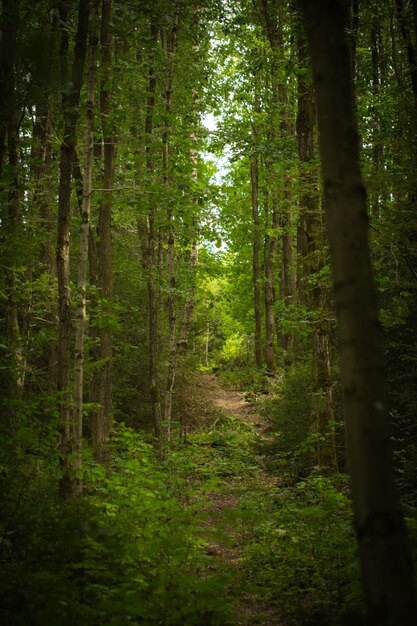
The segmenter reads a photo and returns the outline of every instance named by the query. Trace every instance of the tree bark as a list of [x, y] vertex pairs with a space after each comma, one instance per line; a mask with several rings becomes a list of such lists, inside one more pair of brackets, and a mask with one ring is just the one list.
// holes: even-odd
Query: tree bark
[[263, 366], [262, 343], [262, 323], [260, 273], [260, 227], [258, 207], [258, 159], [255, 154], [250, 157], [251, 194], [253, 229], [252, 252], [252, 267], [253, 289], [254, 314], [255, 322], [255, 360], [257, 367]]
[[271, 211], [269, 200], [270, 198], [267, 188], [264, 195], [265, 217], [264, 263], [265, 283], [264, 293], [265, 301], [265, 362], [268, 370], [271, 372], [275, 371], [276, 365], [274, 347], [275, 322], [274, 307], [274, 267], [276, 248], [276, 237], [275, 232], [269, 232], [275, 230], [275, 215], [274, 206]]
[[177, 12], [174, 16], [169, 39], [164, 28], [161, 33], [163, 47], [167, 63], [167, 70], [165, 90], [165, 110], [167, 117], [163, 134], [163, 180], [166, 191], [166, 200], [167, 240], [168, 302], [167, 301], [169, 330], [168, 347], [168, 367], [165, 393], [164, 418], [167, 440], [171, 440], [172, 405], [175, 382], [177, 352], [176, 331], [177, 322], [176, 315], [176, 299], [175, 295], [176, 285], [175, 262], [175, 236], [173, 207], [168, 198], [169, 188], [169, 120], [172, 104], [172, 87], [177, 39], [177, 33], [179, 16]]
[[[112, 237], [111, 233], [112, 193], [114, 174], [115, 146], [115, 135], [112, 121], [110, 117], [112, 66], [113, 61], [112, 40], [110, 29], [112, 6], [112, 0], [102, 0], [102, 12], [100, 37], [102, 52], [102, 71], [100, 89], [100, 116], [103, 138], [103, 188], [105, 189], [99, 209], [99, 222], [98, 226], [99, 238], [98, 248], [99, 264], [98, 283], [103, 304], [103, 312], [105, 316], [110, 316], [112, 311], [111, 302], [113, 289]], [[109, 461], [110, 453], [108, 442], [110, 434], [112, 415], [112, 382], [113, 360], [112, 332], [110, 323], [106, 320], [98, 329], [99, 344], [98, 357], [102, 363], [93, 380], [93, 401], [99, 403], [99, 408], [91, 413], [91, 431], [94, 459], [100, 463], [107, 465]]]
[[[296, 125], [299, 157], [303, 167], [300, 173], [300, 181], [304, 190], [300, 202], [298, 236], [298, 254], [301, 262], [298, 275], [299, 297], [304, 304], [311, 309], [315, 318], [312, 333], [312, 401], [311, 428], [317, 435], [317, 463], [321, 472], [332, 472], [337, 470], [336, 447], [333, 423], [335, 418], [331, 369], [330, 332], [330, 324], [327, 318], [329, 305], [326, 286], [317, 283], [312, 287], [308, 285], [308, 280], [322, 269], [324, 264], [324, 242], [322, 238], [322, 216], [317, 181], [318, 168], [314, 164], [314, 133], [315, 111], [312, 83], [304, 72], [300, 71], [298, 77], [298, 101]], [[297, 44], [299, 68], [304, 71], [307, 67], [307, 54], [305, 37], [299, 31]]]
[[[272, 141], [279, 139], [283, 144], [288, 141], [293, 132], [288, 117], [288, 89], [279, 76], [279, 72], [282, 52], [284, 48], [284, 33], [283, 29], [284, 17], [284, 7], [280, 0], [260, 0], [260, 10], [261, 20], [269, 41], [272, 53], [272, 58], [270, 67], [272, 83], [272, 95], [271, 108], [274, 116], [273, 125], [279, 119], [277, 131], [272, 131], [271, 136]], [[284, 191], [273, 190], [273, 206], [277, 214], [278, 224], [282, 229], [281, 256], [281, 268], [279, 284], [280, 288], [280, 295], [285, 306], [296, 303], [296, 268], [294, 242], [292, 232], [292, 222], [290, 176], [285, 171], [284, 178]], [[283, 332], [278, 323], [277, 334], [283, 354], [284, 363], [290, 364], [294, 350], [294, 337], [289, 333]]]
[[[156, 441], [160, 444], [162, 435], [161, 426], [161, 397], [158, 373], [159, 352], [158, 347], [159, 305], [157, 278], [158, 261], [157, 248], [157, 233], [155, 221], [156, 215], [156, 209], [152, 199], [150, 199], [148, 211], [147, 241], [144, 256], [147, 273], [147, 281], [149, 305], [149, 329], [150, 351], [149, 371], [150, 377], [150, 387], [152, 407], [153, 426]], [[157, 83], [155, 63], [155, 51], [158, 39], [159, 30], [156, 24], [152, 22], [150, 32], [153, 49], [149, 67], [149, 76], [147, 106], [145, 125], [145, 133], [147, 141], [146, 150], [146, 169], [151, 180], [154, 172], [152, 140], [153, 134], [153, 119], [155, 104], [156, 87]]]
[[6, 335], [9, 352], [11, 356], [10, 363], [6, 376], [6, 386], [9, 398], [13, 398], [20, 393], [23, 378], [22, 359], [18, 346], [21, 331], [19, 323], [17, 295], [16, 271], [19, 261], [16, 255], [16, 249], [21, 219], [19, 184], [19, 139], [20, 113], [16, 95], [16, 58], [18, 46], [17, 36], [19, 17], [19, 1], [3, 0], [2, 11], [2, 35], [0, 49], [0, 175], [7, 168], [4, 182], [5, 192], [5, 201], [0, 216], [2, 237], [5, 243], [3, 269], [5, 277], [5, 304], [4, 311]]
[[71, 329], [70, 260], [69, 256], [71, 177], [76, 141], [76, 133], [79, 114], [79, 103], [85, 62], [90, 5], [89, 0], [79, 0], [78, 20], [71, 79], [71, 91], [66, 91], [69, 80], [68, 72], [69, 26], [69, 9], [66, 0], [60, 0], [59, 13], [61, 28], [60, 58], [61, 66], [62, 103], [64, 119], [64, 132], [60, 152], [60, 169], [58, 211], [57, 248], [56, 252], [58, 287], [58, 307], [57, 382], [60, 404], [59, 408], [61, 437], [59, 444], [63, 474], [60, 483], [60, 492], [63, 497], [70, 497], [72, 490], [72, 464], [70, 459], [71, 443], [70, 392]]
[[86, 296], [88, 269], [88, 257], [90, 226], [91, 200], [93, 159], [93, 129], [98, 38], [99, 24], [99, 13], [98, 4], [96, 1], [92, 10], [91, 30], [89, 41], [88, 58], [87, 103], [84, 140], [84, 160], [83, 195], [81, 216], [77, 287], [76, 325], [74, 356], [74, 400], [72, 432], [74, 467], [74, 476], [72, 486], [72, 493], [76, 496], [82, 495], [83, 486], [82, 475], [83, 404], [84, 372], [84, 342], [87, 313], [86, 308]]
[[340, 348], [345, 415], [347, 448], [360, 557], [370, 617], [373, 624], [395, 626], [416, 624], [416, 611], [410, 554], [393, 477], [385, 378], [377, 302], [369, 251], [366, 194], [360, 171], [358, 131], [354, 113], [355, 109], [350, 51], [345, 32], [349, 21], [344, 0], [302, 0], [309, 41], [317, 103], [327, 225], [332, 259], [335, 301], [339, 326]]
[[[186, 254], [186, 261], [188, 266], [190, 279], [190, 284], [184, 306], [181, 327], [177, 344], [177, 350], [178, 354], [184, 356], [187, 354], [189, 339], [191, 332], [195, 300], [196, 273], [198, 262], [198, 241], [199, 221], [198, 200], [192, 200], [193, 217], [189, 232], [189, 248]], [[193, 91], [193, 120], [195, 127], [190, 134], [190, 143], [189, 155], [192, 166], [191, 179], [192, 188], [198, 181], [198, 156], [197, 141], [198, 137], [197, 130], [199, 120], [197, 112], [199, 101], [199, 93], [195, 88]], [[198, 41], [193, 44], [193, 51], [196, 57], [200, 47]], [[196, 26], [197, 28], [198, 16], [196, 12]]]

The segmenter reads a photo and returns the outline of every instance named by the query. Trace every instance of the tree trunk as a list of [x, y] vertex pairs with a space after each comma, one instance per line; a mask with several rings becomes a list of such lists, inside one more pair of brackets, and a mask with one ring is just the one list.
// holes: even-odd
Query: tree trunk
[[255, 329], [255, 359], [257, 367], [261, 367], [263, 363], [262, 348], [262, 324], [261, 299], [260, 276], [260, 228], [258, 208], [258, 160], [256, 155], [252, 155], [250, 161], [251, 191], [252, 214], [253, 222], [253, 239], [252, 248], [253, 252], [252, 261], [252, 268], [254, 307]]
[[174, 17], [169, 40], [164, 28], [161, 32], [163, 47], [167, 63], [167, 72], [165, 90], [165, 110], [167, 118], [163, 135], [163, 180], [166, 191], [166, 198], [167, 242], [168, 246], [167, 259], [168, 281], [168, 303], [167, 301], [169, 330], [168, 349], [168, 368], [165, 394], [164, 415], [164, 421], [166, 425], [167, 440], [171, 441], [172, 406], [176, 372], [176, 361], [177, 353], [176, 330], [177, 323], [176, 316], [176, 301], [175, 294], [176, 286], [175, 263], [175, 241], [174, 216], [172, 204], [168, 199], [169, 191], [169, 116], [171, 112], [172, 96], [172, 86], [177, 39], [177, 33], [179, 16], [177, 12]]
[[[150, 377], [150, 386], [154, 434], [157, 442], [161, 442], [161, 397], [158, 376], [158, 342], [159, 310], [157, 276], [157, 265], [158, 261], [157, 248], [157, 234], [155, 222], [156, 210], [153, 200], [149, 199], [148, 216], [147, 241], [145, 255], [145, 262], [147, 273], [147, 280], [149, 304], [149, 323], [150, 357], [149, 365]], [[145, 132], [147, 140], [146, 151], [146, 166], [149, 178], [152, 179], [154, 168], [152, 150], [153, 120], [157, 79], [155, 64], [155, 50], [157, 43], [159, 30], [155, 23], [151, 23], [151, 38], [154, 48], [149, 67], [149, 77], [147, 107], [145, 123]]]
[[[195, 301], [196, 272], [198, 263], [198, 237], [199, 225], [198, 204], [198, 200], [193, 200], [192, 205], [193, 213], [193, 217], [190, 229], [189, 242], [189, 248], [186, 254], [186, 261], [188, 266], [190, 279], [190, 284], [184, 307], [181, 328], [177, 345], [177, 353], [183, 356], [187, 354], [189, 339], [191, 331]], [[193, 90], [193, 116], [195, 127], [190, 134], [191, 145], [189, 152], [190, 160], [192, 165], [191, 180], [191, 186], [195, 185], [198, 180], [198, 161], [197, 138], [197, 128], [199, 121], [197, 110], [199, 102], [199, 94], [197, 90]], [[199, 49], [198, 41], [193, 46], [193, 51], [196, 56]]]
[[[19, 263], [16, 254], [21, 218], [19, 184], [19, 137], [20, 113], [16, 95], [16, 81], [17, 29], [19, 17], [19, 3], [14, 0], [3, 0], [2, 13], [2, 36], [0, 49], [0, 175], [3, 171], [3, 166], [7, 168], [4, 180], [5, 202], [0, 214], [0, 222], [2, 237], [5, 243], [4, 253], [5, 295], [4, 315], [8, 350], [11, 355], [10, 366], [6, 374], [6, 386], [9, 398], [15, 398], [21, 391], [23, 376], [22, 359], [18, 344], [21, 333], [19, 323], [17, 298], [16, 269]], [[8, 412], [12, 416], [13, 410]]]
[[[110, 316], [112, 311], [111, 302], [113, 291], [112, 239], [111, 232], [112, 192], [114, 173], [115, 141], [114, 130], [110, 115], [111, 89], [109, 85], [112, 78], [112, 38], [109, 31], [111, 18], [112, 0], [102, 0], [101, 40], [102, 56], [102, 70], [100, 90], [100, 118], [103, 136], [104, 151], [103, 186], [103, 196], [99, 209], [99, 242], [98, 246], [99, 266], [98, 284], [101, 289], [101, 296], [103, 300], [103, 312], [105, 316]], [[113, 357], [111, 324], [106, 320], [98, 329], [99, 345], [98, 357], [102, 363], [94, 378], [92, 400], [99, 404], [99, 408], [91, 414], [91, 431], [94, 459], [99, 462], [108, 465], [110, 453], [108, 445], [112, 418], [112, 363]]]
[[[51, 109], [51, 98], [47, 96], [46, 100], [39, 101], [36, 106], [36, 119], [33, 129], [33, 137], [31, 177], [34, 181], [33, 202], [34, 210], [39, 217], [42, 234], [42, 238], [40, 250], [40, 259], [42, 271], [52, 277], [56, 278], [55, 246], [54, 241], [55, 217], [52, 209], [54, 201], [50, 178], [50, 169], [52, 161], [52, 132]], [[56, 389], [56, 338], [48, 340], [43, 358], [49, 371], [48, 381], [51, 389]], [[56, 327], [56, 312], [53, 306], [45, 313], [47, 326]]]
[[308, 34], [317, 102], [327, 224], [333, 269], [334, 291], [339, 328], [343, 394], [344, 398], [348, 460], [355, 514], [360, 557], [370, 617], [374, 625], [410, 626], [417, 621], [410, 554], [393, 477], [385, 378], [377, 303], [369, 252], [366, 195], [360, 171], [358, 131], [354, 114], [355, 106], [352, 82], [351, 58], [345, 32], [349, 21], [344, 0], [302, 0]]
[[276, 245], [276, 237], [275, 233], [271, 234], [270, 231], [274, 229], [274, 217], [275, 211], [272, 209], [272, 216], [270, 215], [269, 196], [268, 190], [266, 188], [264, 197], [265, 211], [265, 232], [264, 255], [265, 289], [264, 288], [265, 306], [265, 362], [268, 370], [271, 372], [275, 371], [276, 367], [274, 348], [274, 333], [275, 327], [274, 304], [274, 268]]
[[[270, 66], [272, 85], [272, 98], [271, 107], [275, 117], [279, 113], [279, 131], [273, 131], [271, 139], [276, 141], [278, 137], [282, 144], [288, 141], [293, 131], [290, 124], [288, 114], [288, 87], [284, 84], [280, 75], [280, 65], [284, 47], [284, 5], [278, 0], [261, 0], [259, 13], [268, 38], [272, 53], [272, 58]], [[284, 192], [273, 190], [273, 205], [277, 214], [278, 224], [283, 232], [281, 250], [280, 294], [285, 307], [296, 302], [296, 269], [294, 243], [292, 232], [292, 222], [290, 177], [286, 171], [284, 175]], [[294, 350], [294, 337], [289, 333], [284, 332], [278, 325], [277, 334], [283, 353], [285, 363], [290, 364]], [[275, 118], [273, 124], [277, 123]]]
[[[327, 318], [329, 306], [326, 287], [319, 284], [309, 287], [308, 280], [322, 269], [325, 262], [323, 258], [326, 254], [321, 228], [322, 219], [317, 180], [317, 167], [313, 164], [314, 156], [314, 131], [315, 111], [312, 84], [304, 72], [298, 74], [298, 105], [296, 122], [299, 158], [303, 166], [300, 172], [300, 181], [304, 190], [300, 200], [298, 238], [298, 254], [301, 262], [298, 275], [299, 297], [304, 304], [310, 307], [315, 317], [312, 333], [312, 355], [313, 359], [312, 376], [312, 403], [311, 428], [317, 435], [317, 463], [321, 472], [337, 471], [336, 447], [333, 423], [335, 418], [331, 369], [330, 335], [330, 324]], [[300, 69], [306, 70], [307, 64], [306, 43], [300, 31], [298, 35], [298, 60]]]
[[[282, 258], [280, 287], [281, 297], [287, 307], [296, 303], [296, 266], [294, 244], [294, 239], [292, 233], [292, 218], [291, 204], [292, 200], [289, 188], [289, 178], [286, 174], [285, 179], [286, 190], [285, 191], [285, 199], [281, 208], [280, 225], [284, 233], [282, 239]], [[288, 332], [281, 332], [282, 347], [284, 356], [284, 363], [290, 364], [292, 360], [294, 349], [294, 336]]]
[[84, 140], [84, 157], [83, 196], [81, 218], [77, 286], [76, 330], [75, 337], [74, 362], [74, 400], [72, 432], [74, 464], [74, 476], [72, 488], [73, 495], [82, 495], [82, 439], [83, 423], [84, 343], [86, 319], [86, 296], [88, 269], [88, 256], [90, 224], [92, 177], [93, 161], [93, 126], [95, 95], [99, 18], [98, 2], [93, 5], [88, 55], [87, 104]]
[[68, 78], [69, 18], [67, 2], [62, 0], [59, 5], [59, 13], [61, 29], [61, 43], [60, 48], [61, 68], [62, 102], [64, 118], [64, 132], [60, 152], [60, 168], [58, 212], [57, 247], [56, 251], [58, 288], [58, 309], [59, 307], [57, 354], [57, 385], [60, 403], [59, 407], [61, 438], [59, 443], [63, 473], [60, 484], [61, 496], [66, 497], [72, 494], [72, 463], [70, 459], [71, 442], [70, 395], [71, 329], [71, 306], [69, 253], [70, 221], [71, 175], [76, 143], [76, 132], [79, 113], [79, 103], [85, 62], [90, 4], [88, 0], [79, 0], [78, 20], [71, 80], [71, 90], [67, 92]]

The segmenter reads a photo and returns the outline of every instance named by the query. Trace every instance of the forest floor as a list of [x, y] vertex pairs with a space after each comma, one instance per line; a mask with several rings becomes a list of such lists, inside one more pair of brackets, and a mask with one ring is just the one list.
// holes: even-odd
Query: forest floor
[[219, 569], [225, 568], [231, 575], [231, 594], [234, 599], [236, 624], [240, 626], [258, 625], [269, 626], [285, 623], [280, 620], [278, 608], [263, 601], [258, 591], [248, 585], [242, 572], [242, 563], [246, 546], [254, 540], [253, 527], [258, 520], [259, 512], [253, 504], [278, 490], [277, 477], [268, 472], [264, 457], [260, 451], [268, 438], [268, 423], [256, 409], [256, 403], [246, 401], [243, 393], [223, 386], [214, 374], [202, 374], [198, 383], [200, 398], [206, 406], [206, 411], [213, 416], [212, 427], [208, 434], [212, 436], [210, 445], [211, 450], [207, 457], [207, 470], [218, 475], [218, 485], [204, 495], [204, 509], [209, 553]]

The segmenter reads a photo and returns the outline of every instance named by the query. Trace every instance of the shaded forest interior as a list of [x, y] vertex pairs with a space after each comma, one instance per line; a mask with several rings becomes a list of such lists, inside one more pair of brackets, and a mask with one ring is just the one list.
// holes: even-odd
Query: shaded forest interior
[[9, 626], [246, 626], [360, 626], [411, 626], [417, 623], [414, 570], [417, 554], [417, 0], [1, 0], [0, 49], [0, 622]]

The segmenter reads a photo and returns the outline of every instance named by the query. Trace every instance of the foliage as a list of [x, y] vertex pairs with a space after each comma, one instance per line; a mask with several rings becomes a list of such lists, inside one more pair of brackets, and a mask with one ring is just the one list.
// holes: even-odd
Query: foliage
[[87, 496], [81, 501], [71, 501], [63, 505], [50, 496], [39, 500], [40, 492], [48, 493], [48, 484], [34, 481], [30, 498], [25, 495], [18, 503], [12, 531], [2, 528], [2, 551], [1, 584], [4, 596], [1, 613], [2, 621], [13, 626], [26, 623], [39, 624], [82, 625], [107, 624], [116, 626], [130, 622], [149, 625], [162, 623], [170, 626], [208, 624], [222, 626], [231, 622], [227, 591], [229, 579], [226, 573], [211, 574], [206, 550], [206, 542], [195, 517], [199, 509], [182, 504], [187, 497], [186, 481], [182, 480], [179, 500], [172, 492], [173, 457], [170, 461], [170, 474], [159, 468], [154, 450], [130, 430], [120, 427], [114, 441], [115, 452], [110, 476], [105, 479], [99, 468], [91, 465], [86, 476]]
[[245, 344], [244, 338], [238, 333], [234, 333], [228, 336], [222, 347], [221, 353], [220, 357], [221, 361], [229, 365], [237, 365], [245, 360], [246, 355]]
[[258, 469], [259, 463], [254, 459], [252, 450], [253, 444], [253, 429], [235, 417], [219, 415], [215, 423], [215, 427], [207, 432], [192, 434], [188, 437], [190, 448], [184, 450], [183, 455], [194, 458], [194, 474], [200, 478], [211, 479], [239, 478], [254, 470]]
[[[295, 487], [278, 490], [271, 499], [268, 514], [264, 514], [263, 519], [257, 521], [251, 542], [246, 547], [243, 562], [244, 571], [258, 594], [266, 595], [270, 601], [278, 603], [288, 623], [310, 625], [323, 624], [361, 623], [363, 604], [359, 581], [360, 580], [355, 538], [353, 530], [351, 504], [344, 490], [339, 489], [345, 478], [341, 476], [331, 480], [321, 477], [312, 477], [300, 482]], [[256, 510], [264, 504], [258, 500], [260, 494], [250, 494], [240, 504], [247, 509]], [[335, 485], [337, 479], [340, 485]]]
[[[111, 71], [104, 86], [104, 45], [100, 42], [94, 132], [94, 162], [89, 286], [87, 290], [88, 335], [85, 345], [83, 500], [63, 502], [58, 495], [65, 457], [59, 411], [68, 396], [57, 391], [58, 306], [55, 246], [65, 111], [61, 100], [73, 83], [60, 66], [67, 48], [69, 61], [76, 55], [77, 1], [4, 2], [1, 13], [0, 71], [2, 91], [0, 118], [0, 359], [0, 585], [3, 593], [0, 620], [11, 626], [25, 625], [231, 625], [232, 598], [239, 583], [228, 567], [211, 556], [206, 504], [212, 494], [239, 496], [240, 504], [229, 516], [244, 543], [243, 578], [271, 603], [281, 604], [287, 620], [307, 624], [355, 620], [361, 604], [349, 502], [343, 477], [319, 478], [315, 458], [319, 436], [311, 428], [313, 400], [325, 397], [312, 383], [313, 335], [326, 320], [337, 419], [342, 410], [327, 245], [324, 238], [317, 147], [312, 146], [312, 160], [303, 163], [295, 139], [301, 140], [299, 79], [311, 79], [300, 59], [298, 19], [289, 1], [158, 0], [154, 2], [112, 2]], [[351, 33], [355, 51], [355, 86], [363, 168], [369, 199], [371, 249], [381, 305], [397, 483], [405, 506], [416, 557], [417, 431], [416, 181], [415, 98], [410, 50], [401, 30], [397, 5], [403, 4], [412, 31], [411, 3], [358, 2], [360, 30]], [[99, 113], [104, 87], [110, 97], [105, 117], [115, 144], [112, 208], [112, 297], [106, 297], [100, 280], [101, 210], [110, 193], [102, 187], [106, 138]], [[215, 371], [226, 387], [239, 389], [268, 422], [271, 428], [258, 438], [252, 426], [208, 404], [197, 371]], [[254, 366], [253, 239], [259, 229], [261, 348], [265, 353], [267, 265], [273, 273], [274, 367]], [[106, 418], [115, 424], [110, 468], [97, 467], [91, 460], [92, 415], [100, 405], [95, 386], [112, 359], [112, 405]], [[172, 440], [155, 449], [151, 444], [152, 404], [149, 363], [153, 347], [157, 350], [156, 379], [163, 413], [169, 393], [168, 373], [174, 360]], [[70, 286], [73, 293], [79, 258], [79, 187], [74, 179], [71, 191]], [[172, 318], [179, 341], [188, 302], [194, 310], [186, 355], [169, 345]], [[76, 153], [82, 162], [86, 108], [84, 84], [77, 110]], [[317, 223], [307, 234], [309, 251], [303, 259], [301, 246], [306, 195]], [[157, 307], [156, 346], [150, 339], [150, 285], [155, 288]], [[253, 222], [251, 162], [257, 159], [258, 226]], [[150, 216], [155, 215], [155, 264], [146, 267]], [[99, 358], [100, 334], [111, 330], [112, 357]], [[264, 459], [269, 472], [265, 489], [253, 484], [262, 472]], [[210, 131], [203, 123], [208, 114], [216, 116], [216, 128]], [[163, 48], [170, 34], [176, 37], [176, 51]], [[173, 234], [173, 278], [167, 260]], [[288, 269], [296, 288], [292, 295], [287, 288]], [[274, 48], [270, 36], [274, 28], [281, 43]], [[67, 21], [59, 19], [57, 7], [69, 12]], [[267, 248], [270, 242], [276, 247], [270, 261]], [[171, 69], [170, 107], [166, 100]], [[193, 248], [198, 254], [198, 265], [191, 262]]]
[[270, 394], [261, 402], [260, 407], [263, 415], [269, 420], [271, 430], [274, 436], [272, 441], [266, 449], [271, 469], [280, 473], [283, 480], [287, 478], [291, 482], [311, 471], [313, 463], [314, 442], [311, 431], [311, 365], [308, 361], [281, 372], [270, 384]]

